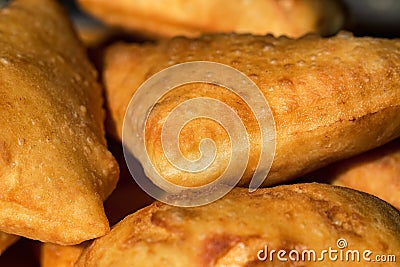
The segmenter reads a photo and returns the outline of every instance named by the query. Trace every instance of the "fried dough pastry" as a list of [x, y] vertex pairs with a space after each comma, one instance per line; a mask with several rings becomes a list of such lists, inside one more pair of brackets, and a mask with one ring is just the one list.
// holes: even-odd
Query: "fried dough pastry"
[[[111, 226], [121, 220], [126, 216], [152, 203], [153, 201], [146, 193], [142, 191], [136, 183], [134, 183], [124, 162], [124, 158], [122, 152], [120, 149], [121, 145], [116, 141], [110, 139], [109, 145], [113, 154], [120, 164], [120, 177], [117, 187], [107, 199], [104, 204], [107, 216]], [[41, 267], [72, 267], [79, 257], [82, 251], [88, 244], [86, 241], [85, 243], [73, 246], [64, 246], [48, 243], [44, 243], [41, 247]]]
[[73, 267], [75, 263], [78, 259], [83, 250], [87, 245], [86, 243], [81, 244], [73, 246], [64, 246], [48, 243], [44, 243], [41, 247], [41, 267]]
[[333, 184], [347, 187], [366, 192], [376, 196], [388, 202], [400, 210], [400, 140], [398, 139], [388, 144], [355, 157], [336, 163], [316, 172], [310, 177], [317, 177]]
[[2, 232], [0, 232], [0, 255], [10, 246], [18, 240], [20, 238], [17, 236], [13, 235]]
[[42, 241], [63, 244], [74, 244], [103, 235], [109, 231], [109, 225], [103, 207], [103, 201], [115, 187], [119, 173], [118, 165], [106, 146], [101, 89], [96, 80], [96, 74], [64, 13], [55, 1], [47, 0], [18, 0], [11, 3], [7, 8], [0, 10], [0, 138], [0, 230], [6, 232]]
[[323, 34], [332, 34], [342, 26], [344, 19], [343, 13], [337, 1], [327, 0], [320, 1], [314, 0], [286, 0], [282, 1], [274, 0], [254, 0], [250, 1], [234, 0], [195, 0], [187, 1], [175, 0], [171, 1], [149, 0], [116, 0], [112, 1], [104, 0], [80, 0], [79, 3], [83, 9], [107, 23], [150, 35], [168, 37], [179, 35], [193, 36], [201, 33], [222, 32], [231, 32], [261, 34], [270, 33], [277, 36], [282, 35], [297, 37], [310, 32], [319, 32]]
[[[290, 266], [286, 263], [277, 261], [275, 253], [273, 262], [270, 257], [264, 262], [257, 260], [258, 252], [267, 246], [269, 250], [286, 250], [286, 259], [290, 250], [298, 250], [300, 254], [306, 250], [314, 250], [319, 259], [321, 251], [328, 248], [337, 249], [339, 239], [345, 240], [348, 245], [347, 249], [362, 251], [368, 249], [373, 251], [371, 258], [378, 254], [389, 254], [398, 256], [400, 249], [400, 213], [385, 202], [370, 195], [346, 188], [314, 183], [279, 186], [272, 188], [260, 189], [250, 194], [247, 189], [236, 188], [220, 200], [206, 206], [191, 208], [172, 207], [158, 202], [127, 217], [113, 228], [109, 234], [94, 241], [82, 254], [76, 267], [137, 266], [258, 266]], [[331, 262], [327, 257], [321, 262], [303, 261], [301, 266], [325, 266], [337, 266], [338, 262]], [[381, 265], [377, 262], [375, 266], [396, 266], [396, 262]], [[365, 266], [365, 262], [355, 262], [350, 266]]]
[[[118, 44], [108, 49], [105, 59], [104, 80], [110, 116], [109, 127], [116, 137], [121, 138], [123, 121], [129, 101], [141, 84], [155, 73], [175, 64], [191, 61], [212, 61], [229, 65], [244, 73], [256, 83], [265, 97], [272, 111], [276, 126], [276, 153], [271, 169], [263, 185], [271, 185], [297, 177], [331, 163], [377, 147], [394, 139], [400, 135], [400, 63], [400, 40], [357, 38], [348, 33], [344, 32], [330, 38], [322, 38], [312, 35], [298, 39], [276, 38], [269, 36], [237, 35], [207, 35], [196, 39], [176, 38], [154, 44], [140, 45]], [[240, 185], [248, 184], [257, 165], [260, 152], [260, 131], [253, 113], [240, 97], [225, 88], [210, 84], [194, 83], [177, 87], [161, 98], [150, 112], [146, 125], [145, 138], [148, 155], [158, 172], [168, 181], [184, 186], [203, 185], [218, 178], [227, 166], [231, 149], [228, 136], [220, 125], [210, 120], [198, 118], [189, 122], [181, 129], [178, 146], [185, 157], [193, 160], [200, 157], [199, 147], [200, 139], [209, 138], [215, 142], [217, 154], [212, 166], [199, 173], [182, 172], [176, 168], [165, 158], [161, 137], [162, 128], [166, 119], [175, 107], [189, 99], [197, 97], [210, 97], [226, 104], [236, 112], [245, 126], [250, 139], [250, 157]], [[135, 123], [135, 118], [128, 118]]]

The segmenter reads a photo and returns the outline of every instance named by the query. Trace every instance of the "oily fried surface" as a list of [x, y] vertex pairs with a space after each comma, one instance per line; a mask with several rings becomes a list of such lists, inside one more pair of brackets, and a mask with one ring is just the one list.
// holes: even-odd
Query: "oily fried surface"
[[79, 3], [84, 10], [108, 23], [151, 35], [169, 37], [180, 35], [193, 36], [201, 33], [220, 32], [231, 32], [261, 34], [271, 33], [277, 36], [282, 35], [297, 37], [309, 32], [318, 32], [326, 34], [333, 33], [343, 24], [343, 13], [336, 1], [326, 0], [321, 1], [313, 0], [287, 0], [283, 1], [271, 0], [255, 0], [251, 1], [233, 0], [194, 0], [190, 1], [174, 0], [170, 1], [150, 0], [117, 0], [113, 1], [103, 0], [80, 0]]
[[367, 152], [360, 155], [334, 164], [320, 170], [309, 176], [312, 177], [317, 177], [333, 184], [347, 187], [366, 192], [376, 196], [388, 202], [398, 209], [400, 209], [400, 140], [396, 140], [376, 149]]
[[2, 232], [0, 232], [0, 255], [11, 245], [16, 242], [19, 238], [18, 236], [13, 235]]
[[[109, 144], [112, 152], [120, 164], [120, 177], [117, 187], [107, 199], [104, 204], [106, 213], [111, 226], [118, 222], [128, 215], [135, 212], [139, 209], [151, 204], [153, 201], [147, 194], [140, 189], [131, 176], [128, 169], [125, 164], [121, 146], [119, 142], [112, 140], [111, 139]], [[40, 261], [42, 267], [72, 267], [79, 257], [83, 249], [87, 246], [88, 242], [73, 246], [64, 246], [48, 243], [46, 243], [41, 246]]]
[[[155, 73], [175, 64], [198, 60], [219, 62], [234, 67], [249, 76], [258, 86], [264, 95], [273, 113], [277, 132], [276, 155], [265, 185], [281, 182], [297, 177], [331, 163], [360, 153], [386, 143], [400, 135], [400, 42], [396, 40], [357, 38], [344, 32], [332, 38], [322, 38], [311, 35], [299, 39], [275, 38], [268, 36], [238, 35], [208, 35], [193, 39], [179, 37], [153, 44], [137, 45], [118, 44], [108, 49], [105, 60], [104, 81], [111, 120], [109, 124], [110, 131], [120, 139], [125, 112], [131, 98], [142, 83]], [[215, 143], [218, 154], [211, 167], [200, 173], [184, 173], [173, 167], [165, 158], [161, 141], [161, 131], [166, 118], [177, 105], [189, 99], [204, 96], [213, 98], [230, 106], [241, 118], [249, 135], [250, 143], [250, 158], [241, 182], [242, 186], [249, 182], [256, 167], [260, 150], [260, 133], [255, 117], [239, 97], [224, 88], [208, 84], [190, 84], [176, 88], [163, 97], [152, 110], [146, 123], [146, 149], [157, 170], [165, 179], [181, 185], [191, 186], [192, 181], [203, 184], [215, 179], [225, 170], [229, 157], [230, 146], [223, 128], [210, 120], [196, 119], [185, 125], [180, 132], [179, 145], [183, 155], [190, 159], [199, 157], [199, 140], [210, 137]], [[135, 118], [129, 118], [135, 124]]]
[[0, 129], [0, 230], [6, 232], [44, 241], [62, 244], [74, 244], [103, 235], [110, 229], [104, 211], [102, 202], [114, 189], [118, 176], [118, 165], [106, 146], [103, 125], [104, 115], [100, 88], [96, 81], [96, 72], [90, 64], [65, 15], [56, 2], [49, 0], [20, 0], [12, 3], [7, 8], [0, 10]]
[[[349, 249], [362, 251], [369, 248], [373, 251], [373, 255], [382, 254], [390, 254], [399, 255], [400, 241], [398, 237], [400, 233], [400, 213], [385, 202], [367, 194], [345, 188], [313, 183], [289, 185], [260, 189], [250, 194], [247, 189], [236, 188], [223, 198], [206, 206], [191, 208], [172, 207], [158, 202], [127, 217], [113, 228], [109, 234], [94, 241], [83, 253], [78, 262], [78, 267], [106, 266], [239, 266], [304, 266], [337, 266], [338, 262], [330, 261], [327, 257], [322, 261], [285, 262], [273, 261], [259, 262], [256, 253], [267, 244], [269, 250], [298, 250], [300, 254], [305, 250], [315, 250], [319, 258], [322, 250], [330, 248], [337, 249], [336, 241], [341, 238], [347, 241]], [[396, 266], [397, 263], [374, 263], [374, 266]], [[351, 262], [351, 266], [365, 266], [365, 262]]]
[[73, 246], [64, 246], [48, 243], [44, 243], [41, 247], [41, 267], [72, 267], [78, 259], [82, 251], [86, 247], [86, 243], [81, 244]]

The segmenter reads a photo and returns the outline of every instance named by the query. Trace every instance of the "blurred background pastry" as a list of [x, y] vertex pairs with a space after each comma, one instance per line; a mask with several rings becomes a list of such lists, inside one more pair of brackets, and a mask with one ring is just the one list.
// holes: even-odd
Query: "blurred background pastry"
[[0, 255], [10, 246], [14, 243], [19, 239], [19, 237], [15, 235], [9, 234], [2, 232], [0, 232]]
[[383, 146], [346, 160], [335, 163], [325, 168], [319, 170], [306, 176], [308, 181], [319, 179], [319, 181], [326, 182], [359, 190], [376, 196], [388, 202], [400, 210], [400, 140], [398, 139]]
[[234, 0], [196, 0], [186, 1], [176, 0], [170, 1], [148, 0], [140, 1], [118, 0], [111, 1], [105, 0], [79, 0], [80, 5], [83, 9], [109, 24], [152, 36], [169, 37], [180, 35], [192, 36], [204, 33], [221, 32], [232, 32], [243, 33], [283, 35], [298, 37], [310, 32], [317, 32], [323, 34], [332, 34], [342, 26], [344, 19], [341, 7], [337, 1], [329, 0], [318, 1], [314, 0], [254, 0], [250, 1]]
[[63, 246], [49, 243], [45, 243], [41, 245], [40, 260], [41, 267], [73, 267], [75, 263], [78, 259], [83, 250], [87, 245], [87, 243], [83, 243], [78, 245], [72, 246]]

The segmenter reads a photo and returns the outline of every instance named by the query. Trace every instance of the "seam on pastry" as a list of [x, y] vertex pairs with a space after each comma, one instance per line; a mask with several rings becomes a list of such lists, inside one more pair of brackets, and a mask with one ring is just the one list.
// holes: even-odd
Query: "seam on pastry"
[[328, 124], [323, 125], [319, 125], [310, 129], [302, 131], [294, 131], [287, 134], [289, 135], [294, 135], [300, 133], [304, 133], [314, 131], [317, 129], [326, 127], [328, 128], [333, 125], [337, 123], [346, 122], [344, 121], [354, 122], [358, 120], [368, 116], [373, 115], [386, 110], [387, 109], [395, 108], [399, 108], [400, 110], [400, 105], [396, 105], [392, 106], [389, 106], [384, 108], [378, 109], [380, 110], [370, 112], [366, 114], [356, 117], [351, 118], [353, 119], [343, 119], [335, 120], [335, 121]]

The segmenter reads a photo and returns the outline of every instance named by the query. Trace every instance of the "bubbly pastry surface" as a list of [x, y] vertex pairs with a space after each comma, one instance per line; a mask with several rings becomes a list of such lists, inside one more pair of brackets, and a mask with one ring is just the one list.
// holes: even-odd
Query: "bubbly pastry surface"
[[[276, 154], [271, 170], [263, 185], [274, 184], [292, 179], [336, 161], [356, 155], [391, 141], [400, 135], [400, 41], [396, 39], [357, 38], [346, 32], [330, 38], [323, 38], [311, 35], [296, 39], [281, 37], [228, 34], [207, 35], [192, 39], [179, 37], [152, 44], [117, 44], [108, 49], [105, 59], [104, 78], [108, 108], [110, 112], [109, 129], [116, 137], [121, 138], [124, 115], [130, 100], [141, 84], [155, 73], [175, 64], [193, 61], [211, 61], [225, 64], [235, 68], [247, 75], [260, 88], [272, 111], [276, 126]], [[169, 92], [151, 110], [146, 126], [146, 149], [157, 171], [166, 179], [176, 184], [191, 186], [193, 182], [203, 184], [220, 176], [229, 161], [230, 145], [226, 131], [212, 120], [202, 119], [193, 120], [182, 128], [179, 138], [179, 146], [184, 156], [192, 160], [199, 157], [199, 141], [209, 137], [216, 143], [217, 155], [211, 167], [200, 173], [187, 173], [179, 171], [166, 159], [161, 141], [161, 131], [167, 117], [176, 106], [194, 97], [210, 97], [226, 104], [238, 114], [245, 126], [250, 140], [250, 155], [247, 167], [240, 184], [248, 184], [257, 165], [260, 149], [260, 130], [254, 115], [239, 97], [225, 88], [210, 84], [196, 83], [181, 86]], [[130, 118], [134, 123], [136, 118]]]
[[119, 174], [118, 164], [106, 147], [104, 123], [103, 99], [96, 72], [89, 62], [84, 49], [78, 40], [66, 15], [57, 2], [50, 0], [16, 0], [0, 11], [0, 160], [0, 230], [6, 232], [42, 241], [63, 244], [74, 244], [103, 235], [109, 231], [108, 221], [104, 212], [103, 201], [114, 190]]
[[[289, 185], [260, 189], [250, 194], [247, 189], [236, 188], [223, 198], [209, 205], [193, 208], [184, 208], [169, 206], [158, 202], [127, 217], [115, 226], [109, 234], [94, 241], [82, 254], [77, 264], [78, 267], [133, 266], [255, 266], [329, 266], [365, 266], [366, 262], [350, 262], [330, 261], [327, 257], [322, 261], [296, 261], [281, 262], [269, 259], [263, 262], [257, 258], [258, 251], [268, 246], [268, 250], [283, 250], [289, 253], [292, 249], [301, 253], [307, 250], [314, 250], [320, 259], [322, 250], [331, 248], [339, 250], [337, 243], [339, 239], [347, 241], [347, 250], [363, 250], [370, 249], [373, 253], [372, 259], [377, 255], [398, 255], [400, 250], [400, 213], [385, 202], [366, 194], [345, 188], [313, 183]], [[377, 263], [373, 266], [398, 266], [395, 262]]]

